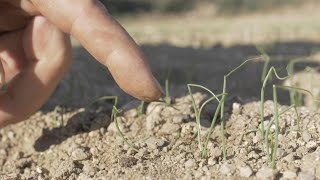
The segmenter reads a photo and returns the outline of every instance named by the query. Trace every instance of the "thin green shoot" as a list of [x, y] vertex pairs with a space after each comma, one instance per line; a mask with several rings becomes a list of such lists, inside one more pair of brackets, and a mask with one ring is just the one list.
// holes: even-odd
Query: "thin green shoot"
[[[315, 85], [314, 81], [315, 77], [315, 73], [318, 69], [319, 71], [319, 67], [317, 68], [307, 67], [306, 70], [308, 72], [310, 72], [310, 89], [313, 93]], [[319, 107], [319, 103], [318, 102], [314, 104], [313, 105], [313, 109], [316, 111], [318, 108]], [[317, 98], [319, 98], [319, 95], [317, 95]]]
[[133, 145], [129, 142], [128, 141], [124, 134], [121, 130], [119, 126], [118, 117], [117, 119], [119, 112], [120, 114], [120, 110], [117, 109], [118, 101], [118, 97], [116, 96], [103, 96], [94, 101], [92, 104], [94, 104], [101, 101], [111, 100], [115, 101], [114, 102], [111, 115], [111, 120], [113, 120], [114, 121], [118, 132], [125, 144], [126, 144], [133, 150], [137, 152], [139, 152], [139, 150]]
[[[266, 152], [268, 160], [271, 161], [272, 157], [272, 153], [270, 156], [269, 148], [270, 150], [269, 145], [269, 136], [271, 127], [274, 123], [275, 118], [275, 114], [274, 117], [272, 119], [268, 124], [267, 129], [266, 127], [265, 138]], [[293, 108], [295, 109], [295, 113], [297, 117], [297, 119], [300, 119], [300, 117], [298, 113], [298, 111], [296, 111], [296, 106], [294, 105], [292, 105], [283, 110], [278, 114], [278, 118], [282, 115], [288, 111]], [[273, 149], [272, 152], [275, 150], [272, 148]]]
[[[222, 96], [222, 94], [216, 95], [210, 90], [207, 88], [203, 86], [195, 84], [188, 84], [187, 86], [191, 99], [195, 114], [196, 118], [197, 130], [197, 135], [198, 143], [201, 154], [205, 154], [204, 151], [205, 148], [206, 150], [206, 146], [203, 145], [201, 138], [201, 122], [200, 124], [201, 118], [201, 113], [205, 105], [211, 101], [215, 99], [221, 104], [221, 103], [218, 97], [221, 96]], [[212, 97], [210, 98], [202, 104], [200, 108], [197, 105], [194, 99], [193, 94], [191, 87], [196, 87], [204, 89], [212, 95]], [[215, 122], [215, 120], [213, 120], [209, 129], [209, 132], [211, 132], [213, 127], [213, 125]], [[208, 133], [208, 135], [211, 135], [211, 133]], [[216, 108], [216, 112], [218, 111]], [[206, 142], [205, 144], [207, 144]]]
[[143, 101], [141, 101], [139, 106], [137, 107], [137, 111], [139, 115], [140, 115], [144, 114], [145, 106], [145, 102]]
[[317, 103], [320, 102], [319, 100], [316, 100], [315, 96], [313, 94], [310, 90], [307, 90], [302, 88], [290, 86], [278, 85], [277, 86], [278, 88], [283, 89], [291, 90], [300, 91], [306, 92], [308, 94], [312, 97], [313, 106], [316, 106]]
[[[263, 68], [261, 76], [261, 82], [263, 82], [267, 74], [267, 72], [270, 62], [270, 57], [261, 46], [257, 45], [256, 44], [256, 48], [262, 56], [262, 57], [265, 61], [264, 62]], [[269, 79], [270, 81], [272, 77], [270, 77]]]
[[[279, 111], [278, 109], [274, 109], [274, 117], [270, 122], [266, 130], [265, 137], [265, 142], [267, 151], [267, 156], [269, 160], [271, 160], [272, 167], [275, 168], [275, 162], [278, 145], [278, 139], [280, 127], [279, 126], [279, 120], [280, 116], [289, 110], [293, 108], [297, 117], [297, 123], [298, 129], [299, 131], [300, 127], [301, 118], [297, 109], [297, 105], [296, 104], [292, 104], [292, 105], [283, 110], [279, 113]], [[273, 92], [274, 104], [274, 108], [277, 108], [278, 101], [277, 98], [277, 89], [283, 89], [290, 90], [303, 91], [311, 95], [313, 99], [313, 101], [317, 101], [314, 98], [313, 94], [308, 90], [296, 87], [286, 86], [277, 85], [273, 85]], [[273, 139], [274, 143], [272, 149], [271, 155], [270, 156], [269, 149], [269, 139], [270, 129], [275, 120], [276, 131], [275, 132], [275, 138]]]
[[64, 114], [66, 110], [65, 111], [65, 107], [60, 106], [56, 106], [54, 110], [55, 114], [54, 112], [53, 121], [53, 123], [52, 123], [54, 127], [59, 127], [63, 126], [64, 122]]
[[[290, 103], [292, 104], [296, 104], [296, 106], [302, 106], [302, 94], [297, 91], [293, 89], [292, 88], [289, 92], [290, 96]], [[290, 86], [294, 86], [293, 76], [295, 71], [294, 68], [295, 64], [302, 61], [301, 59], [295, 59], [293, 60], [292, 60], [288, 63], [287, 70], [290, 77], [289, 80], [289, 84]]]
[[166, 106], [170, 106], [172, 103], [172, 99], [170, 95], [170, 82], [171, 70], [171, 66], [167, 72], [165, 80], [165, 95], [164, 99], [163, 99], [166, 105]]
[[212, 130], [214, 126], [218, 116], [219, 112], [220, 108], [221, 110], [222, 105], [225, 100], [224, 97], [225, 97], [224, 94], [221, 94], [222, 98], [218, 105], [218, 107], [216, 109], [215, 113], [211, 122], [210, 128], [209, 128], [206, 140], [203, 147], [202, 157], [206, 157], [207, 155], [207, 149], [211, 134], [212, 134]]
[[254, 60], [260, 59], [262, 57], [255, 57], [257, 58], [248, 59], [243, 62], [238, 66], [232, 70], [227, 74], [224, 76], [223, 87], [223, 93], [222, 91], [223, 96], [222, 97], [223, 101], [221, 101], [222, 105], [221, 106], [220, 112], [221, 124], [221, 135], [223, 151], [223, 159], [226, 160], [226, 154], [227, 156], [226, 147], [226, 143], [224, 130], [225, 122], [224, 116], [225, 112], [224, 111], [225, 105], [225, 101], [227, 94], [226, 90], [227, 88], [227, 78], [231, 75], [236, 71], [246, 64], [248, 62]]
[[115, 124], [119, 134], [123, 140], [125, 144], [131, 148], [133, 150], [137, 152], [139, 152], [139, 150], [132, 144], [128, 141], [124, 134], [121, 130], [119, 126], [119, 124], [117, 116], [120, 112], [116, 107], [117, 106], [113, 106], [113, 108], [112, 112]]
[[252, 129], [250, 130], [249, 130], [245, 132], [241, 135], [240, 142], [241, 143], [246, 135], [253, 132], [257, 132], [261, 130], [257, 129]]
[[272, 72], [278, 80], [284, 80], [288, 78], [290, 76], [280, 77], [278, 74], [275, 68], [272, 66], [269, 70], [264, 80], [261, 88], [261, 92], [260, 107], [260, 111], [261, 127], [261, 134], [263, 138], [265, 130], [264, 125], [264, 110], [265, 94], [265, 88], [267, 83], [270, 76], [272, 76]]
[[165, 81], [165, 99], [164, 100], [167, 106], [170, 106], [172, 102], [171, 103], [172, 99], [171, 101], [170, 91], [169, 88], [170, 90], [170, 83], [168, 77]]
[[279, 123], [279, 116], [278, 107], [277, 92], [276, 85], [273, 85], [273, 94], [274, 108], [275, 124], [276, 128], [275, 133], [275, 140], [274, 142], [271, 163], [273, 169], [277, 168], [276, 167], [276, 159], [278, 147], [279, 139], [279, 132], [280, 128]]
[[[253, 132], [257, 132], [259, 131], [260, 133], [260, 129], [252, 129], [250, 130], [249, 130], [245, 132], [241, 135], [240, 142], [242, 142], [244, 137], [248, 134]], [[286, 112], [293, 108], [297, 109], [295, 107], [295, 105], [292, 105], [288, 107], [279, 113], [279, 116], [283, 115]], [[268, 124], [267, 128], [266, 129], [266, 137], [268, 136], [267, 133], [271, 132], [270, 131], [271, 126], [274, 121], [274, 119], [272, 119]], [[297, 112], [296, 110], [295, 112], [297, 116], [297, 118], [301, 119], [300, 118], [300, 117]]]
[[[91, 105], [95, 104], [102, 101], [113, 100], [113, 106], [117, 106], [118, 104], [118, 97], [116, 96], [104, 96], [100, 97], [91, 103]], [[110, 116], [111, 120], [113, 120], [114, 113], [112, 109], [111, 118]]]

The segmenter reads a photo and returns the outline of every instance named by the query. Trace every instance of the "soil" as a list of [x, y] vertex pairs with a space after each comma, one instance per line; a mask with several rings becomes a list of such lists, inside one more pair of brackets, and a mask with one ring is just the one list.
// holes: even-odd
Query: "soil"
[[[259, 102], [244, 102], [238, 99], [227, 102], [225, 134], [227, 138], [227, 160], [223, 161], [223, 154], [221, 148], [221, 129], [219, 123], [215, 126], [208, 145], [208, 156], [202, 159], [197, 143], [197, 128], [190, 95], [173, 100], [173, 104], [169, 106], [159, 102], [150, 103], [143, 114], [128, 105], [122, 109], [127, 109], [117, 117], [121, 128], [130, 142], [134, 143], [140, 152], [136, 152], [126, 145], [119, 135], [115, 125], [110, 119], [110, 105], [74, 110], [67, 109], [62, 113], [57, 110], [45, 115], [40, 112], [31, 117], [28, 121], [6, 127], [0, 130], [1, 143], [0, 148], [0, 175], [1, 179], [120, 179], [244, 179], [320, 179], [320, 114], [302, 106], [298, 110], [302, 120], [299, 124], [293, 110], [281, 115], [277, 168], [273, 170], [270, 166], [263, 145], [263, 141], [259, 132], [252, 132], [242, 137], [246, 131], [258, 128], [260, 116], [259, 111]], [[270, 121], [273, 115], [273, 101], [265, 102], [266, 122]], [[204, 133], [210, 123], [210, 111], [206, 111], [202, 124]], [[207, 96], [203, 94], [197, 93], [193, 95], [197, 104], [201, 103]], [[282, 110], [286, 106], [281, 106]]]

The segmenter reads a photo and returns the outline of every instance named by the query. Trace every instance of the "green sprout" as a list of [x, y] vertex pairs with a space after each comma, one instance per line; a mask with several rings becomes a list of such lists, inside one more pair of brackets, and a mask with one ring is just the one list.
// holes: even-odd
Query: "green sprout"
[[111, 120], [113, 120], [114, 121], [118, 132], [125, 144], [127, 145], [133, 150], [137, 152], [139, 152], [139, 151], [134, 145], [129, 142], [125, 136], [125, 135], [121, 130], [119, 126], [118, 118], [117, 118], [119, 113], [121, 113], [121, 110], [117, 109], [118, 101], [118, 97], [116, 96], [104, 96], [97, 99], [97, 100], [93, 102], [93, 104], [98, 102], [101, 101], [109, 100], [113, 100], [114, 102], [111, 115]]
[[[294, 108], [296, 116], [297, 116], [297, 122], [298, 130], [300, 130], [299, 125], [301, 121], [301, 119], [297, 109], [297, 105], [293, 104], [288, 107], [279, 113], [278, 105], [277, 90], [278, 89], [285, 89], [291, 91], [291, 90], [302, 91], [306, 92], [311, 95], [314, 102], [316, 101], [314, 98], [313, 94], [309, 91], [301, 88], [288, 86], [273, 85], [273, 91], [274, 111], [274, 117], [270, 122], [266, 130], [265, 139], [267, 154], [268, 159], [271, 160], [271, 164], [272, 168], [276, 168], [276, 160], [278, 148], [279, 141], [278, 139], [280, 127], [279, 124], [279, 120], [280, 116], [289, 110], [293, 108]], [[272, 144], [272, 150], [270, 154], [269, 149], [269, 143], [268, 139], [271, 127], [275, 122], [275, 133], [274, 138], [270, 141], [274, 142]]]
[[[308, 72], [310, 72], [310, 90], [313, 92], [315, 86], [314, 81], [315, 77], [315, 73], [318, 69], [319, 71], [319, 67], [317, 68], [307, 67], [306, 70]], [[313, 109], [316, 110], [318, 109], [319, 105], [318, 101], [317, 103], [316, 101], [313, 105]], [[319, 97], [318, 93], [316, 98], [320, 98]]]
[[225, 101], [221, 101], [222, 105], [221, 106], [220, 112], [221, 124], [222, 140], [223, 148], [223, 157], [225, 161], [226, 159], [226, 153], [227, 155], [226, 148], [226, 142], [224, 132], [225, 121], [224, 116], [225, 112], [224, 111], [225, 105], [224, 105], [227, 94], [226, 90], [227, 88], [227, 78], [232, 75], [232, 74], [243, 66], [248, 62], [254, 60], [260, 59], [262, 57], [260, 56], [255, 58], [249, 59], [248, 59], [243, 62], [238, 66], [232, 70], [227, 74], [224, 77], [223, 86], [222, 99]]
[[[207, 155], [207, 149], [208, 143], [210, 139], [211, 133], [212, 135], [213, 128], [217, 119], [222, 103], [224, 100], [223, 98], [219, 99], [218, 97], [222, 96], [222, 94], [216, 95], [210, 90], [207, 88], [203, 86], [195, 84], [189, 84], [187, 85], [189, 93], [189, 94], [191, 98], [196, 118], [197, 128], [197, 135], [198, 143], [200, 150], [201, 155], [204, 159]], [[203, 108], [210, 102], [216, 99], [217, 100], [219, 104], [215, 111], [215, 113], [212, 119], [210, 127], [209, 127], [207, 136], [205, 142], [202, 142], [201, 133], [201, 125], [200, 120], [201, 122], [201, 116]], [[197, 105], [194, 99], [191, 87], [197, 87], [205, 90], [208, 92], [213, 96], [200, 105], [200, 109]]]
[[272, 76], [272, 72], [276, 77], [276, 78], [280, 80], [284, 80], [288, 78], [288, 76], [284, 77], [280, 77], [274, 67], [272, 66], [269, 70], [264, 80], [261, 88], [261, 92], [260, 107], [260, 111], [261, 127], [261, 134], [263, 138], [265, 130], [264, 125], [264, 109], [265, 95], [265, 91], [266, 85], [270, 76]]
[[64, 115], [65, 111], [66, 111], [64, 107], [60, 106], [56, 106], [54, 110], [53, 120], [52, 123], [54, 127], [59, 127], [63, 126], [64, 122]]
[[169, 82], [170, 84], [169, 79], [168, 77], [165, 81], [165, 96], [164, 100], [167, 106], [170, 106], [172, 102], [171, 103], [172, 100], [170, 94], [170, 89], [169, 91], [170, 87]]
[[[303, 103], [302, 102], [303, 98], [302, 100], [302, 94], [297, 91], [293, 89], [289, 91], [290, 97], [290, 103], [292, 104], [296, 104], [296, 106], [302, 106]], [[288, 65], [287, 68], [288, 73], [290, 78], [289, 77], [289, 82], [290, 86], [294, 86], [293, 77], [295, 70], [294, 72], [294, 68], [295, 64], [302, 61], [301, 59], [293, 59], [295, 60], [291, 60]]]
[[[274, 112], [274, 117], [269, 123], [266, 130], [264, 128], [264, 95], [266, 84], [270, 75], [271, 77], [272, 73], [276, 76], [276, 78], [280, 80], [284, 80], [288, 78], [290, 78], [290, 73], [288, 76], [284, 77], [280, 77], [274, 67], [271, 67], [263, 83], [261, 90], [261, 101], [260, 108], [261, 114], [260, 112], [261, 118], [261, 127], [260, 131], [262, 135], [265, 139], [266, 151], [268, 159], [269, 160], [271, 161], [272, 168], [276, 168], [276, 164], [275, 160], [277, 155], [278, 143], [279, 130], [280, 130], [279, 124], [279, 120], [280, 116], [292, 108], [294, 108], [297, 119], [298, 130], [300, 129], [299, 126], [301, 119], [298, 112], [297, 108], [297, 104], [294, 102], [287, 108], [279, 113], [278, 105], [277, 88], [280, 89], [285, 89], [291, 91], [289, 92], [296, 91], [302, 91], [306, 92], [311, 95], [314, 100], [313, 94], [309, 91], [301, 88], [291, 86], [287, 86], [273, 85], [273, 90]], [[270, 129], [273, 123], [274, 125], [275, 123], [275, 128], [276, 128], [274, 137], [271, 141], [272, 147], [271, 154], [269, 151], [269, 139]]]
[[116, 107], [114, 104], [112, 112], [113, 119], [114, 121], [119, 134], [126, 145], [127, 145], [133, 150], [137, 152], [139, 152], [139, 150], [132, 144], [128, 141], [124, 134], [121, 130], [119, 126], [119, 122], [118, 121], [117, 116], [120, 112]]
[[[262, 46], [256, 45], [256, 48], [262, 56], [262, 57], [265, 61], [264, 60], [264, 64], [261, 76], [261, 82], [263, 82], [264, 81], [266, 76], [267, 76], [267, 72], [270, 62], [270, 57], [266, 52]], [[271, 78], [271, 75], [269, 80], [271, 80], [272, 76]]]
[[145, 106], [145, 101], [141, 101], [140, 105], [137, 107], [138, 114], [140, 115], [144, 114]]
[[[224, 116], [225, 112], [224, 111], [225, 101], [227, 97], [226, 87], [227, 85], [227, 78], [244, 65], [249, 61], [255, 60], [259, 58], [261, 57], [255, 58], [249, 59], [245, 61], [225, 75], [224, 78], [223, 87], [223, 91], [220, 95], [215, 95], [212, 91], [205, 87], [199, 85], [193, 84], [188, 84], [188, 90], [192, 100], [193, 106], [195, 112], [197, 125], [198, 138], [198, 142], [202, 156], [205, 157], [207, 153], [207, 145], [214, 125], [218, 116], [218, 111], [220, 111], [221, 127], [221, 137], [223, 153], [223, 159], [226, 160], [227, 153], [226, 150], [226, 143], [224, 129], [225, 123]], [[204, 106], [208, 103], [215, 99], [216, 99], [219, 103], [212, 120], [211, 125], [208, 132], [207, 138], [204, 144], [202, 143], [201, 138], [201, 126], [200, 122], [201, 118], [201, 112]], [[210, 93], [213, 97], [209, 98], [200, 108], [198, 108], [192, 95], [191, 86], [196, 87], [202, 88], [203, 89]], [[217, 98], [221, 95], [221, 99]]]

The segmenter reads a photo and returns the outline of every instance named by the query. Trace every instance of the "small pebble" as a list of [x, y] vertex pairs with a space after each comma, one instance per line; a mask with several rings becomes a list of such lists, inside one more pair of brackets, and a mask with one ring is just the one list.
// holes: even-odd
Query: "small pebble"
[[274, 172], [272, 168], [267, 167], [263, 167], [256, 173], [256, 177], [259, 179], [271, 179], [273, 178], [275, 173]]
[[235, 171], [235, 169], [233, 165], [229, 164], [224, 163], [226, 164], [221, 165], [220, 169], [220, 173], [224, 175], [232, 175]]
[[302, 139], [306, 142], [309, 142], [312, 137], [311, 136], [307, 131], [303, 131], [302, 135]]
[[212, 149], [211, 150], [211, 155], [216, 158], [222, 156], [222, 150], [220, 148], [216, 147]]
[[240, 114], [241, 110], [241, 104], [235, 102], [235, 103], [232, 104], [232, 113], [238, 115], [236, 114]]
[[10, 131], [7, 133], [7, 137], [12, 140], [15, 136], [14, 132]]
[[309, 149], [316, 148], [317, 146], [317, 142], [315, 141], [309, 141], [308, 143], [307, 141], [306, 147]]
[[211, 158], [208, 159], [208, 165], [215, 165], [217, 163], [216, 159], [215, 159], [211, 157]]
[[42, 168], [38, 166], [36, 169], [36, 171], [38, 174], [42, 174], [43, 171]]
[[195, 159], [190, 159], [186, 161], [185, 164], [185, 168], [195, 168], [197, 165]]
[[241, 177], [248, 178], [252, 175], [253, 172], [250, 166], [243, 166], [245, 167], [241, 167], [239, 168], [240, 174]]
[[166, 142], [161, 139], [159, 139], [155, 137], [151, 137], [149, 138], [144, 142], [146, 143], [148, 148], [153, 149], [157, 149], [163, 147], [165, 143]]
[[282, 177], [288, 179], [293, 179], [297, 177], [296, 172], [290, 171], [288, 170], [284, 172], [283, 173]]
[[73, 152], [72, 150], [71, 156], [72, 160], [77, 161], [85, 160], [90, 158], [91, 154], [88, 152], [86, 152], [84, 148], [79, 148], [75, 149]]

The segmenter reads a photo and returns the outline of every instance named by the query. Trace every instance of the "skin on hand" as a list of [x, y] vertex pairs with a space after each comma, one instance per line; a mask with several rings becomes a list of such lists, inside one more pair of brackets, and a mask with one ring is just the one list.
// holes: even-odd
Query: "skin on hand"
[[0, 0], [0, 75], [0, 84], [8, 83], [8, 90], [4, 93], [0, 94], [0, 127], [12, 123], [28, 118], [33, 113], [45, 102], [52, 93], [60, 80], [61, 80], [71, 64], [71, 44], [68, 34], [73, 36], [102, 64], [108, 68], [116, 81], [123, 90], [129, 94], [142, 100], [151, 101], [159, 99], [163, 94], [160, 86], [152, 74], [148, 64], [140, 49], [124, 29], [108, 13], [104, 6], [97, 0], [77, 0], [77, 2], [69, 0]]

